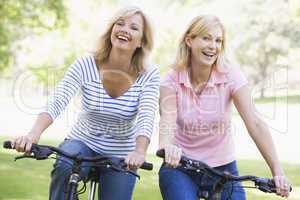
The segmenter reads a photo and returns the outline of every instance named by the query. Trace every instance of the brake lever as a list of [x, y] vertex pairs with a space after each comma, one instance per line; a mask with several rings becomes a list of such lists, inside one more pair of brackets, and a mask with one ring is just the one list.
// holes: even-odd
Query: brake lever
[[182, 165], [184, 169], [194, 171], [198, 173], [200, 173], [203, 169], [204, 168], [199, 168], [195, 166], [195, 162], [194, 164], [191, 160], [184, 160], [182, 164], [181, 162], [181, 167]]
[[34, 158], [37, 160], [42, 160], [47, 159], [52, 153], [53, 155], [53, 151], [50, 149], [41, 147], [37, 147], [33, 149], [32, 150], [33, 155], [34, 153]]
[[[187, 165], [189, 164], [183, 166], [183, 168], [187, 170], [196, 171], [197, 169], [193, 166], [191, 165]], [[198, 172], [199, 171], [197, 171], [197, 172]]]
[[139, 179], [140, 179], [140, 176], [138, 174], [131, 170], [124, 169], [124, 167], [127, 165], [120, 166], [122, 167], [117, 167], [113, 165], [110, 165], [110, 167], [111, 169], [119, 172], [123, 172], [128, 173], [133, 175]]
[[115, 171], [119, 172], [123, 172], [128, 173], [133, 175], [139, 179], [140, 179], [140, 176], [136, 173], [134, 171], [128, 170], [126, 168], [127, 166], [122, 159], [120, 162], [116, 163], [109, 160], [105, 160], [107, 161], [102, 161], [96, 162], [94, 166], [97, 167], [104, 167], [109, 168]]
[[260, 190], [267, 193], [275, 193], [276, 191], [276, 187], [274, 181], [271, 179], [261, 178], [255, 181], [255, 187], [256, 187]]
[[257, 185], [256, 187], [260, 190], [266, 193], [275, 193], [276, 191], [276, 189], [271, 187], [267, 185]]
[[25, 154], [21, 156], [17, 156], [14, 158], [14, 162], [15, 161], [26, 158], [30, 158], [35, 159], [35, 156], [31, 155], [27, 155]]
[[140, 175], [139, 175], [133, 171], [129, 170], [125, 170], [123, 171], [131, 174], [138, 178], [140, 181]]

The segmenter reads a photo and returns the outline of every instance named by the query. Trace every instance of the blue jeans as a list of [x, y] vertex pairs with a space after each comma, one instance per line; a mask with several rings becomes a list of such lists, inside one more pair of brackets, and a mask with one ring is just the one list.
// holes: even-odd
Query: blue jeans
[[[117, 172], [110, 169], [106, 169], [101, 171], [100, 176], [98, 194], [99, 199], [104, 200], [130, 200], [132, 195], [136, 179], [132, 174], [128, 174], [123, 172]], [[70, 175], [72, 166], [71, 167], [72, 162], [69, 158], [61, 157], [57, 159], [54, 165], [54, 169], [52, 170], [51, 175], [50, 193], [49, 198], [51, 200], [64, 200], [65, 198], [68, 179]], [[93, 151], [81, 141], [69, 139], [60, 144], [59, 148], [66, 152], [73, 154], [80, 153], [81, 156], [88, 156], [90, 157], [98, 155]], [[82, 179], [86, 179], [90, 170], [89, 163], [84, 163], [81, 165], [87, 167], [83, 167], [81, 173]]]
[[[212, 178], [202, 174], [193, 171], [189, 171], [181, 167], [175, 168], [176, 169], [167, 167], [163, 164], [159, 172], [159, 184], [161, 193], [164, 200], [199, 200], [198, 193], [200, 191], [206, 190], [211, 191], [212, 185], [216, 180], [212, 179]], [[244, 189], [240, 187], [241, 185], [238, 181], [233, 183], [227, 183], [221, 195], [221, 200], [228, 200], [226, 199], [235, 200], [245, 200], [246, 198]], [[231, 163], [215, 168], [216, 169], [229, 172], [234, 175], [238, 175], [238, 169], [237, 171], [236, 161], [231, 162]], [[234, 187], [231, 186], [234, 185]]]

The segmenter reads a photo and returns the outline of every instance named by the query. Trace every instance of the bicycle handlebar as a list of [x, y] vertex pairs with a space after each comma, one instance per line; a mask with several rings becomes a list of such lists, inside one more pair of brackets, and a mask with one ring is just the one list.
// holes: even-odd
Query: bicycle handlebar
[[[272, 193], [276, 193], [276, 188], [275, 183], [273, 179], [256, 177], [257, 176], [236, 176], [229, 173], [220, 171], [215, 169], [211, 167], [205, 163], [204, 162], [198, 161], [182, 156], [180, 162], [180, 163], [188, 169], [196, 171], [202, 171], [210, 173], [215, 176], [219, 177], [223, 179], [227, 182], [228, 181], [238, 181], [242, 182], [243, 181], [253, 181], [256, 187], [260, 190], [264, 192]], [[161, 149], [156, 152], [157, 156], [161, 158], [165, 158], [165, 153], [164, 149]], [[292, 187], [290, 185], [290, 192], [292, 191]]]
[[[70, 159], [82, 162], [92, 162], [107, 161], [111, 159], [113, 157], [103, 156], [86, 157], [76, 154], [70, 154], [58, 148], [52, 146], [44, 145], [32, 144], [31, 150], [30, 150], [34, 155], [33, 159], [34, 158], [38, 159], [36, 160], [41, 160], [46, 159], [54, 152]], [[153, 164], [146, 162], [144, 162], [140, 168], [146, 170], [152, 170], [153, 168]], [[9, 149], [13, 149], [11, 141], [4, 141], [3, 146], [3, 148]], [[22, 156], [18, 159], [22, 158], [27, 157], [29, 156]], [[125, 160], [120, 159], [123, 161]]]

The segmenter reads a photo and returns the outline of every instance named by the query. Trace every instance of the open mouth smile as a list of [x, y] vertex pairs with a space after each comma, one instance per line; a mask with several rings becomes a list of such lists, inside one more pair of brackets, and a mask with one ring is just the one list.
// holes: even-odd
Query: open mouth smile
[[116, 37], [117, 39], [122, 41], [127, 42], [131, 41], [131, 37], [127, 35], [120, 33], [116, 35]]
[[215, 53], [206, 52], [202, 52], [205, 56], [212, 57], [216, 55]]
[[216, 56], [216, 53], [208, 52], [206, 52], [202, 51], [202, 54], [209, 58], [212, 58]]

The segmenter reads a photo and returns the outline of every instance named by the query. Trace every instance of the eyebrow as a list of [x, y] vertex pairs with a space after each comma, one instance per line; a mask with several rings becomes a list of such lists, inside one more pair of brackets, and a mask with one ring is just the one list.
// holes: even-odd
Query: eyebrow
[[135, 23], [130, 24], [133, 25], [140, 27], [142, 25]]
[[[130, 25], [134, 25], [138, 27], [142, 26], [141, 25], [137, 23], [133, 23], [135, 22], [131, 23]], [[124, 22], [126, 20], [123, 18], [118, 19], [116, 22], [120, 22], [118, 21]]]
[[[219, 36], [215, 38], [219, 39], [223, 39], [223, 37], [221, 35], [219, 38]], [[213, 37], [211, 34], [207, 33], [205, 34], [209, 36], [209, 37]]]

